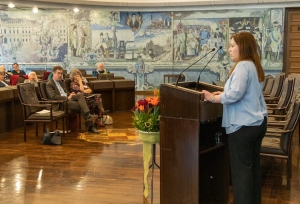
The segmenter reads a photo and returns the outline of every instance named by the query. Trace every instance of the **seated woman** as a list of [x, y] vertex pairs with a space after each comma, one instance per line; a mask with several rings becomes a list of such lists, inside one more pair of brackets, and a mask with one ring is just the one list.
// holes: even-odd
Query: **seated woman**
[[101, 122], [101, 117], [109, 112], [108, 110], [104, 110], [103, 104], [102, 103], [101, 94], [92, 94], [92, 90], [90, 88], [87, 83], [87, 80], [84, 78], [79, 70], [75, 68], [71, 70], [70, 75], [71, 82], [70, 85], [70, 90], [71, 92], [75, 92], [76, 94], [81, 93], [83, 93], [86, 97], [86, 101], [91, 111], [95, 111], [96, 110], [97, 112], [93, 113], [98, 115], [98, 119], [95, 120], [95, 125], [102, 127], [105, 125]]
[[25, 80], [24, 83], [31, 83], [37, 85], [38, 83], [38, 79], [36, 73], [33, 71], [31, 71], [28, 75], [28, 79]]
[[5, 80], [5, 72], [0, 72], [0, 87], [2, 87], [11, 86], [6, 82], [5, 82], [4, 78]]

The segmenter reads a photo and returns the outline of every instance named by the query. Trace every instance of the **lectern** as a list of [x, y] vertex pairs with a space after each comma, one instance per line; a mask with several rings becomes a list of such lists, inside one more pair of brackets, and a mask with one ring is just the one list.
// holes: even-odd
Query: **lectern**
[[[182, 82], [177, 86], [170, 84], [162, 84], [160, 88], [160, 111], [161, 115], [160, 120], [160, 162], [161, 166], [160, 179], [160, 204], [185, 204], [208, 203], [227, 203], [228, 199], [229, 177], [229, 167], [227, 141], [225, 130], [221, 127], [222, 115], [222, 104], [215, 104], [204, 100], [204, 95], [200, 90], [217, 91], [222, 91], [224, 88], [204, 83], [199, 83], [198, 90], [195, 90], [196, 82]], [[222, 144], [216, 144], [215, 139], [215, 134], [222, 134]]]

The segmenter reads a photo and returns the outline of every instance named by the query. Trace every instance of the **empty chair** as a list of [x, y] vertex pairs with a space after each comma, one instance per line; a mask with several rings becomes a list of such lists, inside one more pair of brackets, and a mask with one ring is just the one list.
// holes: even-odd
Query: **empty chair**
[[276, 74], [273, 85], [271, 91], [269, 95], [267, 94], [265, 94], [265, 97], [278, 98], [280, 97], [280, 95], [282, 92], [283, 83], [285, 79], [285, 73], [279, 73], [281, 74]]
[[286, 110], [293, 95], [294, 86], [295, 82], [295, 78], [290, 76], [285, 79], [283, 84], [282, 87], [282, 91], [280, 97], [265, 97], [265, 102], [266, 100], [268, 111], [269, 109], [269, 113], [274, 114], [286, 114], [285, 110]]
[[265, 90], [264, 88], [263, 94], [267, 96], [270, 95], [270, 94], [272, 90], [275, 79], [274, 78], [270, 78], [266, 80]]
[[[34, 84], [28, 83], [17, 84], [17, 88], [20, 100], [23, 108], [24, 128], [24, 141], [26, 141], [26, 124], [29, 123], [36, 123], [36, 137], [38, 134], [38, 123], [43, 123], [43, 130], [45, 133], [45, 124], [50, 122], [51, 126], [51, 130], [52, 128], [52, 123], [56, 121], [56, 126], [58, 120], [62, 120], [63, 131], [63, 135], [65, 131], [65, 124], [64, 120], [66, 115], [65, 108], [64, 110], [65, 104], [64, 106], [65, 101], [57, 101], [51, 102], [57, 104], [57, 103], [61, 104], [62, 109], [60, 110], [53, 110], [52, 105], [49, 101], [39, 101], [37, 95]], [[43, 110], [49, 110], [49, 112], [45, 113], [38, 113], [38, 112]]]

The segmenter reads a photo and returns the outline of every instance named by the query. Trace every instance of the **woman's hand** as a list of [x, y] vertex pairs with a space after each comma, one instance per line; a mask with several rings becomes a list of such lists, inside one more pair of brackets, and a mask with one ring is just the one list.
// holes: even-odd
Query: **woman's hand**
[[215, 95], [219, 95], [223, 92], [220, 91], [216, 91], [218, 92], [211, 92]]
[[202, 90], [202, 93], [204, 93], [204, 99], [210, 101], [212, 101], [210, 100], [214, 97], [214, 93], [208, 92], [210, 91]]

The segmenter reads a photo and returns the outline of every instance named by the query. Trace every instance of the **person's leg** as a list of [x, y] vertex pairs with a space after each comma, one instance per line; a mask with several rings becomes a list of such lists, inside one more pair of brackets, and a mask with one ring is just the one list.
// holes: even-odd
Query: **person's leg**
[[266, 116], [264, 121], [260, 126], [260, 134], [257, 141], [256, 142], [254, 147], [253, 162], [253, 203], [261, 203], [261, 199], [262, 181], [262, 173], [260, 161], [260, 153], [262, 140], [265, 135], [267, 127], [267, 119]]
[[[261, 134], [262, 130], [261, 126], [244, 126], [237, 131], [229, 135], [228, 144], [229, 142], [229, 152], [233, 187], [234, 203], [239, 204], [251, 204], [255, 203], [254, 200], [254, 193], [253, 189], [259, 188], [256, 191], [256, 193], [260, 193], [255, 197], [261, 197], [261, 184], [259, 184], [260, 179], [256, 179], [256, 182], [253, 181], [253, 168], [257, 168], [255, 174], [257, 176], [260, 172], [257, 163], [257, 159], [254, 158], [254, 154], [256, 146], [259, 141], [261, 142]], [[258, 185], [260, 186], [253, 186]]]

